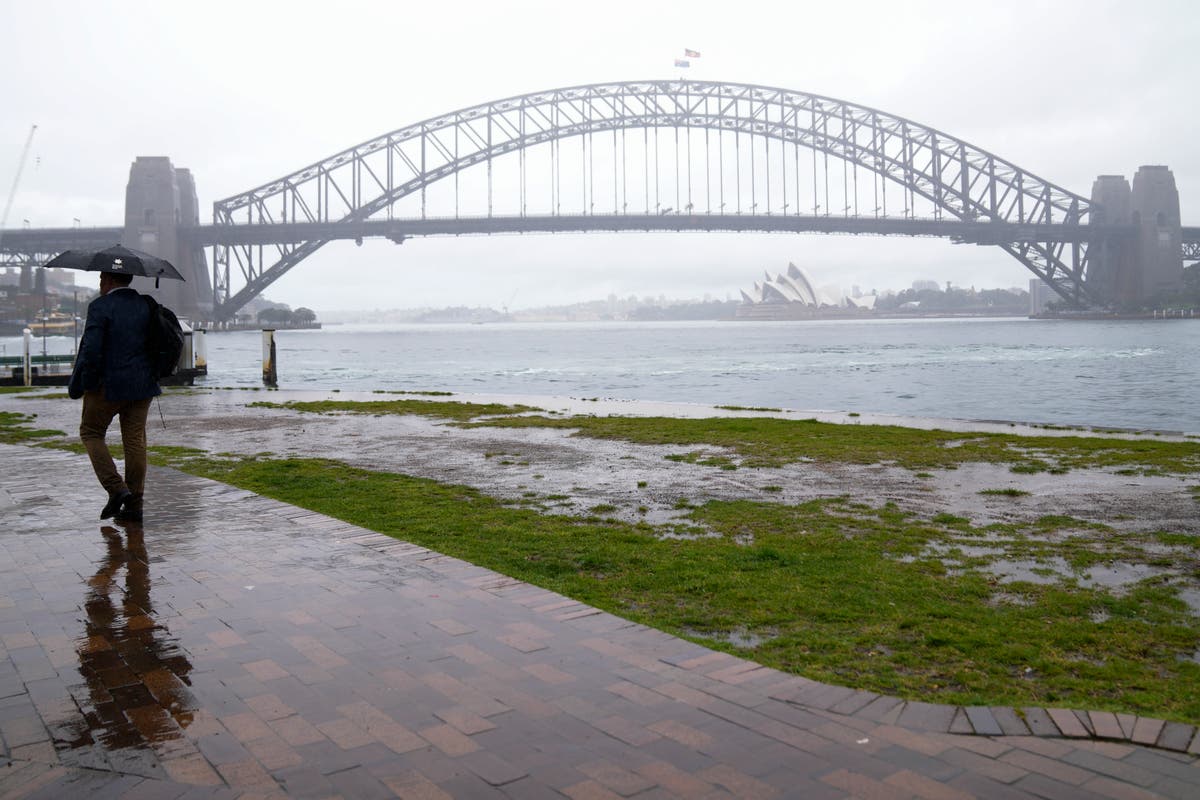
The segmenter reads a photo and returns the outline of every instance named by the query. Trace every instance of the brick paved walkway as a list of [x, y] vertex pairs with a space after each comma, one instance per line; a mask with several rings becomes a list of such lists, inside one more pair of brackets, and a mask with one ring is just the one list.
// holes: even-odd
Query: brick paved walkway
[[1193, 727], [1117, 715], [1050, 710], [968, 709], [914, 703], [813, 683], [664, 635], [495, 573], [268, 499], [169, 470], [152, 469], [153, 494], [144, 529], [99, 523], [100, 494], [85, 458], [43, 449], [0, 446], [0, 797], [192, 798], [276, 796], [366, 798], [572, 797], [1200, 798], [1200, 742]]

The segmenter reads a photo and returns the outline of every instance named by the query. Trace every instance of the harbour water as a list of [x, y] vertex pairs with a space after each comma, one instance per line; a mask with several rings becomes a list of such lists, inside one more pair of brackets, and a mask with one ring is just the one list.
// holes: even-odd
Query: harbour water
[[[796, 322], [547, 323], [462, 325], [331, 325], [321, 330], [277, 332], [277, 354], [280, 388], [457, 392], [542, 395], [887, 414], [1199, 433], [1200, 322], [1189, 320], [1132, 320], [1086, 321], [958, 318], [954, 319], [800, 321]], [[208, 334], [209, 386], [261, 385], [261, 333], [229, 332]], [[50, 338], [47, 352], [69, 352], [71, 339]], [[9, 354], [20, 352], [19, 338], [0, 342]]]

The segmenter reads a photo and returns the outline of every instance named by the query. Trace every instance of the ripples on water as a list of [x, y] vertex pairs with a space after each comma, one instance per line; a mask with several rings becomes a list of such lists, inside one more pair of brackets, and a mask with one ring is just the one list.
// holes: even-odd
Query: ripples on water
[[[448, 391], [556, 395], [878, 413], [1200, 432], [1200, 408], [1194, 399], [1200, 348], [1200, 322], [1189, 320], [1101, 321], [1056, 321], [1013, 318], [782, 322], [608, 323], [547, 323], [466, 325], [337, 325], [318, 331], [283, 331], [276, 334], [280, 387], [362, 390]], [[261, 375], [261, 335], [255, 332], [209, 334], [209, 384], [219, 386], [259, 385]], [[69, 352], [71, 341], [58, 339], [50, 352]], [[19, 352], [19, 340], [4, 340], [9, 354]]]

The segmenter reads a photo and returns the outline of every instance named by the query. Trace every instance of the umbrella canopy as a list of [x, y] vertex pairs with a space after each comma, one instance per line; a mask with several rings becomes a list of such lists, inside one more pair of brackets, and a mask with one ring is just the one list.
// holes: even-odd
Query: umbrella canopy
[[48, 261], [45, 267], [126, 274], [156, 278], [156, 285], [159, 278], [185, 280], [182, 274], [166, 260], [144, 252], [118, 245], [100, 250], [68, 250]]

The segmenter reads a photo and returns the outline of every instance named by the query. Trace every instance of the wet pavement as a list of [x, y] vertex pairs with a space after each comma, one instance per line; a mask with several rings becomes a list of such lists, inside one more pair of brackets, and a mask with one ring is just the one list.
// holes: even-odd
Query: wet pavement
[[0, 776], [0, 798], [173, 798], [290, 796], [361, 798], [567, 797], [1200, 798], [1200, 741], [1193, 726], [1084, 710], [959, 707], [914, 703], [812, 682], [700, 647], [452, 558], [243, 491], [167, 469], [151, 468], [145, 526], [110, 525], [97, 520], [102, 497], [85, 457], [42, 448], [0, 445]]

